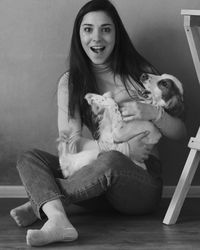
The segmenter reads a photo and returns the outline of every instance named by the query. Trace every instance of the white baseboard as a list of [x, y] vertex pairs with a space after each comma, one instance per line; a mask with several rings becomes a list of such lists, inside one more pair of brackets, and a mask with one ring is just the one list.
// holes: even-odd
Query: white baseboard
[[[191, 186], [188, 192], [187, 197], [190, 198], [200, 198], [200, 186]], [[176, 186], [164, 186], [163, 191], [163, 198], [171, 198], [173, 196]]]
[[[0, 198], [27, 198], [27, 195], [25, 190], [23, 186], [0, 186]], [[200, 198], [200, 186], [191, 186], [191, 187], [187, 195], [187, 197], [192, 198]], [[164, 186], [163, 191], [163, 198], [171, 198], [175, 190], [175, 186]]]
[[26, 192], [23, 186], [0, 186], [0, 198], [26, 198], [27, 196]]

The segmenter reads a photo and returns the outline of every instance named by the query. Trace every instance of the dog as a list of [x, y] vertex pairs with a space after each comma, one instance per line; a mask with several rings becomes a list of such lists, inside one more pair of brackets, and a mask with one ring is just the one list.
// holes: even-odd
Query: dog
[[150, 103], [154, 105], [163, 107], [169, 114], [173, 116], [180, 117], [183, 115], [184, 111], [183, 97], [184, 93], [182, 84], [175, 76], [167, 74], [157, 75], [145, 73], [143, 73], [140, 78], [140, 81], [143, 85], [148, 96], [148, 100], [150, 97]]
[[[102, 95], [99, 95], [91, 93], [86, 94], [85, 98], [90, 106], [93, 113], [98, 121], [99, 125], [98, 129], [99, 137], [98, 141], [86, 141], [85, 147], [81, 152], [73, 154], [68, 152], [66, 140], [60, 141], [59, 146], [59, 159], [62, 172], [64, 177], [66, 178], [93, 161], [97, 158], [99, 152], [103, 151], [116, 150], [121, 152], [129, 157], [138, 165], [145, 169], [146, 169], [144, 162], [135, 162], [130, 153], [131, 143], [131, 138], [145, 131], [149, 131], [149, 134], [145, 138], [145, 144], [155, 144], [161, 139], [161, 134], [158, 128], [150, 121], [136, 120], [128, 122], [124, 122], [117, 104], [114, 100], [111, 93], [108, 92]], [[158, 108], [162, 107], [167, 112], [172, 115], [179, 117], [183, 112], [183, 88], [181, 82], [173, 76], [167, 74], [159, 75], [147, 74], [145, 73], [141, 75], [140, 80], [144, 87], [143, 95], [144, 97], [140, 98], [141, 102], [151, 104], [157, 106]], [[120, 135], [127, 132], [131, 131], [129, 143], [120, 143]]]
[[90, 93], [86, 94], [85, 98], [88, 103], [91, 107], [93, 113], [98, 121], [99, 125], [98, 131], [99, 133], [99, 137], [98, 141], [88, 140], [84, 138], [82, 143], [83, 147], [81, 151], [78, 153], [73, 154], [69, 153], [67, 146], [67, 138], [61, 137], [58, 139], [59, 145], [58, 143], [59, 161], [63, 175], [65, 178], [72, 175], [75, 172], [84, 166], [89, 164], [91, 162], [96, 159], [100, 151], [103, 151], [99, 148], [105, 147], [109, 150], [117, 150], [125, 153], [125, 150], [128, 151], [123, 145], [125, 143], [114, 143], [113, 131], [117, 131], [120, 126], [121, 128], [122, 122], [122, 117], [117, 104], [111, 96], [111, 92], [108, 92], [103, 95], [94, 94]]

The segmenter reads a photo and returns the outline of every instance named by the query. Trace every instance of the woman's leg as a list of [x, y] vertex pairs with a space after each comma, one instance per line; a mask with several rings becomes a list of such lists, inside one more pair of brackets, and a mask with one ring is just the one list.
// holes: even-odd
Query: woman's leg
[[[74, 203], [79, 205], [84, 204], [86, 200], [89, 200], [99, 196], [104, 195], [113, 208], [123, 213], [130, 214], [142, 214], [154, 211], [158, 206], [162, 192], [162, 181], [160, 177], [160, 161], [151, 156], [147, 163], [148, 171], [144, 170], [140, 167], [137, 166], [127, 157], [118, 151], [102, 152], [95, 161], [89, 165], [86, 166], [76, 172], [71, 176], [66, 179], [57, 179], [58, 186], [59, 186], [66, 198], [68, 204]], [[158, 173], [155, 173], [157, 169]]]
[[[39, 180], [38, 177], [43, 174], [39, 172], [38, 172], [36, 167], [36, 170], [34, 170], [34, 166], [37, 166], [42, 169], [43, 166], [46, 166], [47, 170], [49, 169], [52, 176], [52, 173], [57, 177], [61, 176], [61, 172], [59, 168], [59, 166], [58, 157], [42, 151], [36, 149], [29, 151], [28, 151], [23, 154], [22, 154], [17, 163], [17, 168], [19, 171], [20, 176], [21, 169], [25, 168], [26, 171], [22, 171], [22, 176], [24, 172], [25, 172], [25, 174], [24, 178], [28, 180], [30, 179], [30, 182], [32, 182], [32, 179]], [[35, 222], [38, 218], [38, 217], [34, 212], [30, 201], [29, 201], [24, 204], [11, 210], [10, 214], [17, 224], [18, 226], [25, 227], [30, 225]], [[42, 185], [40, 188], [40, 183], [35, 187], [41, 189], [39, 192], [42, 192]], [[36, 190], [36, 194], [38, 192], [37, 188]]]
[[[34, 211], [38, 218], [41, 218], [42, 211], [47, 215], [44, 204], [48, 204], [52, 209], [52, 205], [51, 201], [56, 200], [57, 204], [64, 195], [68, 204], [73, 203], [78, 203], [105, 194], [110, 203], [119, 211], [133, 214], [149, 212], [155, 208], [156, 203], [160, 197], [161, 191], [161, 182], [154, 178], [146, 171], [136, 166], [125, 156], [117, 151], [113, 151], [102, 153], [98, 156], [97, 160], [81, 169], [72, 176], [66, 179], [62, 179], [59, 169], [58, 159], [56, 165], [52, 160], [49, 154], [36, 150], [35, 151], [27, 153], [18, 161], [18, 168], [21, 178], [31, 202]], [[50, 223], [40, 230], [40, 237], [31, 241], [29, 232], [27, 235], [27, 243], [37, 245], [50, 243], [51, 234], [49, 228], [51, 228], [54, 232], [54, 227]], [[47, 236], [47, 240], [41, 242], [42, 231], [45, 231]], [[53, 241], [63, 240], [63, 236], [58, 233], [59, 237], [56, 237]], [[73, 240], [77, 237], [75, 229], [72, 226]], [[68, 222], [66, 227], [72, 227]], [[31, 233], [33, 239], [36, 235]], [[69, 240], [65, 234], [65, 239]]]
[[27, 209], [24, 208], [29, 207], [29, 211], [34, 212], [36, 217], [40, 218], [45, 214], [47, 218], [47, 221], [40, 230], [27, 230], [27, 245], [37, 246], [49, 244], [49, 243], [59, 241], [70, 241], [75, 240], [78, 236], [77, 232], [68, 219], [65, 213], [61, 200], [62, 195], [55, 181], [55, 178], [61, 177], [61, 173], [58, 162], [58, 158], [45, 152], [38, 150], [34, 150], [25, 153], [19, 160], [17, 166], [22, 181], [24, 185], [31, 202], [32, 210], [30, 208], [30, 203], [25, 204], [17, 210], [21, 209], [21, 215], [27, 214]]
[[[151, 211], [156, 209], [161, 197], [162, 189], [162, 182], [160, 178], [160, 162], [156, 158], [151, 156], [147, 163], [148, 171], [144, 170], [136, 165], [127, 157], [121, 153], [116, 151], [105, 152], [101, 153], [95, 161], [79, 170], [66, 179], [61, 178], [61, 171], [60, 171], [57, 157], [52, 156], [47, 153], [36, 150], [35, 151], [27, 153], [18, 164], [18, 168], [23, 182], [28, 194], [31, 193], [30, 198], [32, 202], [32, 206], [38, 218], [41, 218], [42, 211], [41, 210], [42, 205], [51, 200], [58, 198], [65, 198], [65, 204], [81, 204], [81, 202], [88, 200], [104, 195], [112, 206], [117, 210], [124, 213], [133, 214], [139, 214], [151, 212]], [[37, 175], [35, 182], [32, 181], [32, 175]], [[43, 190], [38, 193], [38, 188]]]

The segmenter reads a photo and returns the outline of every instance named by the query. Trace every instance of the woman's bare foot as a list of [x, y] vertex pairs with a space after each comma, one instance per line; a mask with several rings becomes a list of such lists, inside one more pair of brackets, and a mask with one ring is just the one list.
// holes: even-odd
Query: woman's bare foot
[[61, 215], [58, 215], [52, 219], [48, 219], [47, 221], [40, 230], [28, 230], [27, 233], [26, 240], [28, 245], [33, 246], [41, 246], [49, 244], [55, 242], [68, 242], [76, 240], [78, 238], [78, 234], [76, 230], [65, 216]]
[[11, 216], [17, 224], [17, 225], [21, 227], [25, 227], [30, 225], [36, 221], [38, 219], [34, 213], [30, 202], [28, 202], [24, 204], [11, 210], [10, 213]]

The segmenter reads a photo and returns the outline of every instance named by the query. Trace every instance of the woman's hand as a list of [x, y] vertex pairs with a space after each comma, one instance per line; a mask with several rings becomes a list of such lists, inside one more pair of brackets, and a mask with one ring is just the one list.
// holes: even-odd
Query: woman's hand
[[124, 102], [119, 104], [119, 108], [122, 115], [122, 117], [124, 121], [128, 121], [136, 119], [147, 120], [155, 120], [158, 116], [158, 109], [153, 105], [140, 102], [132, 101], [128, 101], [130, 102]]
[[139, 162], [143, 162], [148, 159], [150, 153], [153, 147], [153, 145], [151, 144], [146, 144], [145, 141], [146, 135], [147, 137], [149, 133], [150, 132], [146, 131], [140, 134], [139, 134], [130, 140], [128, 141], [130, 148], [130, 153], [134, 159], [135, 160]]

